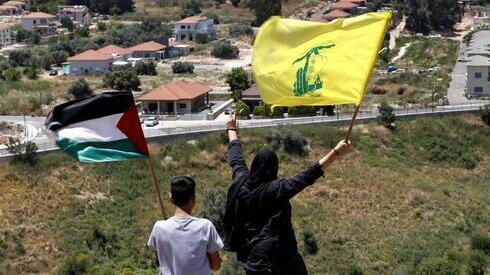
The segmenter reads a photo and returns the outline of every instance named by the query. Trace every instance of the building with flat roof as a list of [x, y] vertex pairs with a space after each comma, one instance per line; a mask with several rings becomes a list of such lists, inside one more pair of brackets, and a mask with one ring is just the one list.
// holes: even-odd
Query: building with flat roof
[[77, 27], [81, 25], [89, 25], [91, 22], [91, 16], [88, 7], [83, 5], [76, 5], [74, 6], [58, 6], [57, 18], [60, 20], [63, 18], [67, 17], [71, 19], [76, 27]]
[[57, 27], [54, 21], [55, 17], [54, 15], [49, 14], [42, 12], [34, 12], [29, 14], [22, 17], [22, 25], [24, 30], [29, 31], [35, 31], [33, 30], [39, 31], [43, 35], [52, 35], [57, 33]]
[[141, 103], [141, 111], [146, 114], [156, 114], [160, 115], [167, 114], [187, 114], [203, 110], [209, 103], [209, 93], [214, 89], [196, 82], [191, 82], [180, 80], [165, 84], [148, 92], [136, 99], [136, 102]]
[[473, 98], [490, 97], [490, 30], [487, 30], [474, 33], [470, 45], [466, 51], [467, 61], [466, 90], [466, 96], [469, 98]]
[[175, 22], [175, 29], [174, 31], [175, 35], [175, 39], [177, 42], [186, 41], [195, 41], [198, 33], [207, 35], [210, 40], [216, 40], [216, 29], [214, 25], [214, 21], [205, 17], [197, 16], [192, 16], [183, 19], [179, 21]]

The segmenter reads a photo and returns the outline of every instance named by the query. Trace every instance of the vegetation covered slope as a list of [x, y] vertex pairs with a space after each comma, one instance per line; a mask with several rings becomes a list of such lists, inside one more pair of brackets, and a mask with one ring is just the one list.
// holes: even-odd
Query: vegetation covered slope
[[[405, 274], [451, 274], [455, 272], [483, 274], [489, 260], [490, 216], [490, 129], [476, 116], [467, 115], [458, 117], [432, 118], [398, 122], [394, 133], [374, 124], [357, 127], [353, 140], [353, 151], [327, 171], [325, 177], [293, 199], [293, 223], [301, 250], [311, 274], [328, 274], [364, 272], [368, 274], [390, 273]], [[145, 246], [153, 224], [160, 216], [144, 160], [92, 165], [79, 164], [63, 154], [51, 154], [41, 158], [34, 168], [19, 164], [1, 165], [0, 174], [0, 274], [38, 272], [77, 274], [69, 272], [84, 272], [88, 274], [154, 274], [153, 256]], [[167, 198], [169, 178], [178, 175], [191, 175], [197, 179], [198, 205], [196, 211], [218, 222], [225, 192], [230, 180], [223, 134], [212, 134], [201, 137], [195, 144], [180, 141], [170, 144], [152, 144], [153, 160], [167, 210], [172, 211]], [[308, 139], [311, 150], [306, 157], [293, 156], [279, 150], [281, 176], [291, 176], [319, 158], [344, 136], [345, 129], [317, 125], [294, 128], [296, 138], [303, 136]], [[251, 161], [254, 151], [267, 145], [269, 129], [241, 130], [247, 160]], [[225, 263], [220, 274], [242, 274], [235, 265], [231, 254], [225, 254]]]

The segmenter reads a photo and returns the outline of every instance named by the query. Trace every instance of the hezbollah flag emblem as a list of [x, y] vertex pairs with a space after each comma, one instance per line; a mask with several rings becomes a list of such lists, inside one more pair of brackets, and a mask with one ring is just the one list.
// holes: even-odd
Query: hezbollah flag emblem
[[385, 33], [391, 17], [391, 13], [382, 12], [367, 14], [352, 18], [336, 20], [327, 24], [275, 17], [267, 21], [260, 29], [254, 44], [253, 67], [253, 73], [261, 94], [261, 99], [268, 104], [278, 106], [298, 106], [303, 105], [316, 106], [346, 104], [360, 104], [365, 94], [365, 89], [383, 41]]

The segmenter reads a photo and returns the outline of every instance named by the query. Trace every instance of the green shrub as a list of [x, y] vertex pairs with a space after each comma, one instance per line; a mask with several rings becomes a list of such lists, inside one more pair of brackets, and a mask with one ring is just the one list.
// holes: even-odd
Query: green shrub
[[457, 269], [458, 271], [458, 264], [450, 260], [446, 257], [441, 257], [437, 258], [425, 258], [416, 269], [415, 274], [419, 275], [449, 275], [458, 274]]
[[236, 112], [237, 116], [243, 118], [247, 118], [250, 114], [250, 109], [248, 105], [242, 101], [238, 99], [236, 107]]
[[190, 73], [194, 73], [194, 66], [193, 64], [189, 62], [184, 62], [178, 61], [174, 63], [173, 62], [172, 69], [173, 73], [180, 74]]
[[476, 233], [471, 236], [471, 248], [475, 250], [479, 250], [482, 251], [487, 254], [490, 254], [490, 235], [481, 235], [483, 234]]
[[32, 166], [36, 164], [38, 156], [37, 151], [38, 147], [34, 142], [30, 141], [23, 141], [19, 139], [10, 138], [6, 144], [8, 152], [14, 155], [14, 161], [18, 161], [26, 163]]
[[142, 61], [138, 61], [135, 66], [135, 72], [139, 75], [157, 75], [156, 66], [154, 62], [153, 61], [147, 62]]
[[99, 21], [101, 22], [97, 22], [97, 26], [98, 30], [102, 32], [107, 30], [107, 24], [105, 22]]
[[488, 262], [487, 255], [482, 251], [470, 251], [467, 258], [467, 263], [469, 274], [474, 275], [485, 275], [488, 266]]
[[90, 265], [90, 260], [89, 256], [85, 253], [79, 253], [79, 254], [75, 256], [71, 255], [66, 257], [65, 258], [61, 264], [59, 271], [59, 274], [64, 275], [78, 275], [85, 274], [89, 271]]
[[210, 39], [208, 35], [204, 33], [197, 33], [195, 39], [196, 43], [201, 44], [206, 44], [210, 42]]
[[226, 83], [229, 85], [232, 92], [241, 92], [245, 90], [250, 87], [250, 85], [249, 74], [241, 67], [237, 68], [233, 68], [226, 76]]
[[490, 126], [490, 105], [486, 105], [485, 107], [481, 108], [481, 112], [480, 110], [482, 120], [488, 125]]
[[229, 30], [229, 35], [232, 37], [237, 37], [242, 35], [253, 36], [254, 32], [252, 28], [249, 26], [235, 23], [235, 24], [230, 25]]
[[200, 216], [209, 220], [213, 223], [219, 233], [222, 233], [223, 225], [223, 219], [226, 202], [226, 193], [223, 189], [219, 188], [209, 188], [204, 191], [202, 196], [201, 211]]
[[265, 105], [258, 105], [254, 107], [253, 114], [255, 116], [267, 116], [267, 112], [266, 107]]
[[362, 268], [359, 264], [355, 263], [351, 263], [353, 264], [350, 264], [348, 269], [347, 272], [348, 275], [363, 275], [364, 273], [363, 269]]
[[317, 240], [313, 232], [310, 228], [305, 228], [303, 231], [303, 240], [305, 249], [307, 254], [311, 255], [315, 255], [318, 251], [318, 247]]
[[292, 116], [312, 116], [316, 115], [316, 108], [312, 106], [299, 106], [297, 107], [289, 107], [288, 110], [288, 114]]
[[293, 155], [304, 156], [308, 154], [307, 147], [308, 143], [305, 137], [299, 132], [285, 128], [275, 128], [267, 135], [266, 139], [269, 145], [275, 150], [283, 149], [287, 153]]
[[394, 123], [396, 119], [394, 112], [393, 114], [394, 109], [387, 103], [383, 101], [379, 107], [378, 108], [379, 114], [378, 119], [377, 117], [379, 123], [387, 128], [392, 129], [392, 123]]
[[[277, 106], [279, 107], [274, 107], [271, 114], [272, 117], [280, 117], [282, 118], [285, 112], [285, 111], [284, 107], [283, 107]], [[266, 107], [269, 108], [271, 107]]]
[[9, 68], [3, 72], [4, 79], [7, 81], [8, 81], [12, 82], [21, 80], [22, 76], [21, 71], [15, 68]]
[[223, 59], [234, 59], [238, 58], [239, 54], [239, 49], [235, 46], [231, 45], [228, 41], [224, 43], [220, 43], [214, 46], [211, 51], [211, 54], [215, 57]]
[[84, 98], [92, 95], [93, 94], [93, 90], [91, 89], [89, 85], [84, 78], [80, 78], [68, 89], [67, 93], [72, 95], [73, 96], [77, 99]]
[[103, 87], [107, 87], [121, 91], [132, 91], [130, 90], [136, 91], [140, 89], [141, 83], [136, 73], [133, 69], [124, 67], [122, 68], [115, 68], [104, 75], [103, 80]]

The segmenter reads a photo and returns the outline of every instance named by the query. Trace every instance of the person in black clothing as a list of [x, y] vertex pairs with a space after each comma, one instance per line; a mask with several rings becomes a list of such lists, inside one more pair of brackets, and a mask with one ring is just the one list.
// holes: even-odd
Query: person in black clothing
[[347, 153], [350, 147], [350, 143], [342, 140], [331, 152], [311, 166], [294, 177], [289, 179], [277, 179], [278, 159], [275, 153], [269, 150], [262, 150], [257, 153], [252, 163], [249, 171], [243, 155], [241, 144], [238, 139], [235, 114], [231, 114], [227, 125], [227, 130], [229, 138], [229, 163], [232, 169], [232, 184], [228, 190], [226, 207], [224, 217], [225, 250], [237, 252], [237, 261], [245, 270], [247, 275], [297, 275], [308, 274], [304, 261], [298, 251], [297, 243], [291, 221], [291, 207], [289, 200], [304, 189], [315, 182], [319, 177], [323, 176], [323, 171], [333, 163], [335, 159]]

